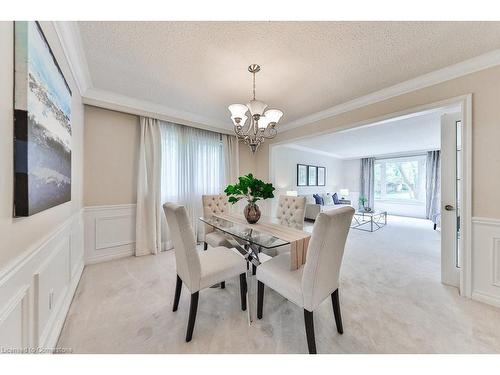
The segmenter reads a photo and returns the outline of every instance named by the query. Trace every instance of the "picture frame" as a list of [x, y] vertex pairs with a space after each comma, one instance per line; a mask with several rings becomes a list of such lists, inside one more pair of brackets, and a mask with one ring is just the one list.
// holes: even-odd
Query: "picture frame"
[[317, 185], [320, 186], [325, 186], [326, 184], [326, 168], [324, 167], [317, 167]]
[[67, 202], [71, 201], [71, 113], [72, 93], [63, 73], [39, 23], [35, 21], [14, 21], [14, 30], [14, 172], [13, 217], [29, 216]]
[[304, 164], [297, 164], [297, 186], [307, 186], [308, 184], [308, 166]]
[[317, 176], [317, 167], [315, 166], [309, 165], [308, 168], [308, 179], [307, 177], [308, 182], [308, 186], [316, 186], [318, 185]]

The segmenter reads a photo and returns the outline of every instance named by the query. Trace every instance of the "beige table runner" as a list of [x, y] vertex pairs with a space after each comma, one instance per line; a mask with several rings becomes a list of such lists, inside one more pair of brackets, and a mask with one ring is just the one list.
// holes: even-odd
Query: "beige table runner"
[[290, 243], [290, 248], [291, 260], [290, 269], [295, 270], [297, 269], [306, 262], [306, 256], [311, 234], [294, 228], [292, 228], [276, 223], [269, 222], [266, 218], [261, 218], [259, 222], [255, 224], [249, 224], [243, 216], [232, 214], [216, 214], [214, 216], [239, 224], [245, 225], [258, 231], [267, 233]]

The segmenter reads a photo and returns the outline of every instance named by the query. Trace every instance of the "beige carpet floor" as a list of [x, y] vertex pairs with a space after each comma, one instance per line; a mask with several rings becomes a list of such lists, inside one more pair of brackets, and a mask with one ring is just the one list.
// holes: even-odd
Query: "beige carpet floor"
[[[500, 309], [460, 297], [456, 289], [440, 284], [440, 234], [432, 230], [430, 222], [424, 220], [390, 217], [388, 226], [374, 233], [350, 230], [342, 270], [340, 297], [344, 326], [344, 335], [336, 333], [331, 301], [327, 299], [314, 314], [318, 353], [500, 353]], [[170, 251], [156, 256], [132, 257], [86, 267], [76, 293], [57, 346], [73, 349], [73, 353], [307, 353], [302, 310], [266, 287], [264, 317], [248, 326], [246, 313], [240, 310], [238, 279], [227, 280], [225, 289], [209, 289], [201, 292], [196, 324], [192, 343], [184, 342], [189, 306], [189, 292], [183, 287], [179, 310], [175, 313], [171, 312], [175, 283], [175, 265], [174, 252]], [[255, 313], [255, 284], [252, 298]]]

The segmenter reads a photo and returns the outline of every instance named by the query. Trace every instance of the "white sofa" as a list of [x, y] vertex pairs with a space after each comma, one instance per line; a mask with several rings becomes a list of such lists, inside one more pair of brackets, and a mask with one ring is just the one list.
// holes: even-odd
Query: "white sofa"
[[343, 207], [350, 206], [349, 204], [326, 204], [324, 205], [316, 204], [316, 201], [312, 193], [307, 195], [301, 195], [306, 198], [305, 215], [305, 219], [314, 221], [320, 212], [324, 212], [329, 210], [336, 209]]

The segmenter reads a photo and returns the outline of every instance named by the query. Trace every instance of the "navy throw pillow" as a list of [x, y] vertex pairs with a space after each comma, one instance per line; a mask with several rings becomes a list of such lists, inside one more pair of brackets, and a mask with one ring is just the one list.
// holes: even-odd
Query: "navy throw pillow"
[[337, 193], [334, 193], [332, 197], [333, 199], [333, 201], [335, 205], [340, 204], [340, 201], [339, 201]]
[[316, 204], [323, 205], [324, 205], [324, 202], [322, 197], [317, 194], [313, 194], [314, 199], [315, 197]]

